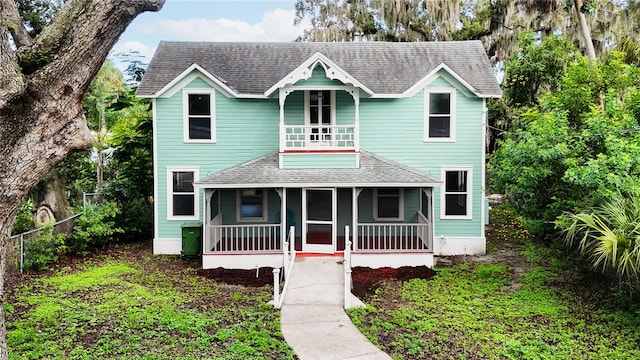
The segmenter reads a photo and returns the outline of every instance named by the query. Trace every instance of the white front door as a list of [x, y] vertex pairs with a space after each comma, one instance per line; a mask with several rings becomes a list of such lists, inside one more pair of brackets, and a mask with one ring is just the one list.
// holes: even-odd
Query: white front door
[[336, 193], [335, 189], [304, 189], [302, 196], [303, 210], [303, 245], [302, 250], [306, 252], [327, 253], [331, 254], [335, 252], [336, 236], [336, 226], [335, 222], [336, 216]]

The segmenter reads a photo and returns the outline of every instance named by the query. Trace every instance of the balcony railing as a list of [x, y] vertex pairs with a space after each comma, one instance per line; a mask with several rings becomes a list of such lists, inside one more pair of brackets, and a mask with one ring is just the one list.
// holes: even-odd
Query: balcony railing
[[358, 143], [356, 125], [285, 125], [281, 127], [281, 151], [304, 150], [353, 150], [357, 149]]

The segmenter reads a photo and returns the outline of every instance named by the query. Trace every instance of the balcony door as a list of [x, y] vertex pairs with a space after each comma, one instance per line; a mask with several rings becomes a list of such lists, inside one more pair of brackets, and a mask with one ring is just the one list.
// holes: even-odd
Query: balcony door
[[331, 146], [332, 142], [332, 125], [334, 125], [334, 118], [335, 111], [334, 107], [335, 97], [335, 92], [328, 90], [311, 90], [307, 92], [307, 125], [309, 130], [308, 135], [308, 142], [309, 147], [322, 147]]
[[336, 189], [304, 189], [303, 194], [303, 245], [302, 250], [306, 252], [325, 253], [331, 254], [335, 252], [336, 236]]

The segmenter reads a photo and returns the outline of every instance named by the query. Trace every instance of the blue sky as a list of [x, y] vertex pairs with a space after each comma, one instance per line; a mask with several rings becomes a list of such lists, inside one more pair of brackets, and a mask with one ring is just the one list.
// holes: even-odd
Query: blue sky
[[113, 49], [111, 53], [137, 51], [149, 61], [159, 41], [163, 40], [182, 41], [294, 41], [302, 32], [305, 24], [297, 27], [293, 26], [295, 12], [294, 8], [295, 0], [241, 0], [237, 1], [227, 0], [167, 0], [162, 10], [154, 13], [149, 12], [139, 15], [129, 26]]

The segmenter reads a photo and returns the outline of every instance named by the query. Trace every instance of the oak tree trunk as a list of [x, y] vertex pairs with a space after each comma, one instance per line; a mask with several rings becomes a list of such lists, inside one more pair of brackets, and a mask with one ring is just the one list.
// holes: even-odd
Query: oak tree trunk
[[31, 188], [36, 184], [58, 163], [75, 150], [90, 148], [92, 140], [82, 109], [82, 100], [91, 81], [98, 71], [108, 53], [128, 24], [141, 12], [160, 10], [165, 0], [69, 0], [46, 28], [33, 40], [19, 21], [18, 9], [15, 0], [0, 0], [0, 306], [0, 360], [7, 359], [6, 332], [4, 313], [4, 277], [6, 265], [6, 252], [12, 225], [20, 205]]

